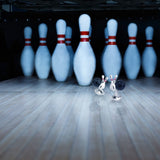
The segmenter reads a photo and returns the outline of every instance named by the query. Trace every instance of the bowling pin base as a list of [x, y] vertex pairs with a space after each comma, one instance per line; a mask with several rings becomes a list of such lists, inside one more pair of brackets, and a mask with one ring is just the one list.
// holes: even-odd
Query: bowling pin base
[[28, 75], [23, 73], [26, 78], [31, 78], [32, 76], [32, 74], [30, 74]]
[[95, 89], [95, 93], [98, 95], [104, 95], [106, 93], [104, 91], [99, 89]]
[[55, 78], [56, 81], [59, 82], [63, 82], [67, 81], [67, 79], [61, 80], [59, 80]]
[[43, 80], [48, 79], [48, 75], [47, 77], [42, 77], [38, 76], [38, 79]]
[[129, 80], [133, 80], [137, 79], [138, 75], [135, 77], [131, 77], [127, 76], [127, 77]]
[[144, 74], [146, 78], [149, 78], [153, 77], [154, 74], [149, 75], [145, 74]]
[[121, 96], [114, 96], [116, 95], [112, 96], [112, 100], [117, 101], [119, 101], [121, 98]]
[[77, 80], [79, 85], [82, 86], [88, 86], [92, 83], [90, 82], [88, 83], [84, 82], [80, 82]]

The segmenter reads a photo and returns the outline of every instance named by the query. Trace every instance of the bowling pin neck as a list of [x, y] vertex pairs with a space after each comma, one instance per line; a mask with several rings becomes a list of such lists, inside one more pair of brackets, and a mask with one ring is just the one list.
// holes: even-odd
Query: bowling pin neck
[[66, 37], [65, 42], [67, 46], [71, 46], [71, 38], [67, 38]]
[[108, 43], [108, 38], [105, 38], [105, 44], [107, 47]]
[[116, 78], [113, 79], [112, 77], [110, 80], [112, 82], [116, 81]]
[[80, 42], [89, 42], [89, 31], [81, 31], [80, 34]]
[[109, 36], [108, 39], [108, 45], [116, 45], [116, 36]]
[[149, 40], [150, 39], [146, 40], [146, 47], [152, 47], [152, 40], [151, 39]]
[[31, 39], [29, 38], [25, 38], [25, 46], [31, 46]]
[[91, 42], [91, 38], [92, 30], [92, 26], [90, 24], [89, 35], [89, 42]]
[[129, 45], [136, 45], [136, 37], [129, 37]]
[[48, 27], [47, 26], [45, 23], [41, 23], [38, 28], [39, 32], [39, 37], [46, 38], [47, 36]]
[[42, 38], [41, 36], [40, 41], [40, 46], [46, 46], [47, 45], [46, 42], [46, 38]]
[[154, 27], [148, 26], [145, 31], [146, 37], [146, 47], [152, 47], [152, 42], [154, 29], [152, 28]]
[[108, 43], [108, 28], [106, 27], [104, 31], [105, 35], [105, 44], [107, 47]]
[[65, 34], [58, 34], [57, 37], [57, 44], [65, 44]]
[[65, 42], [67, 46], [71, 46], [71, 42], [72, 32], [72, 28], [68, 26], [66, 28], [65, 41]]

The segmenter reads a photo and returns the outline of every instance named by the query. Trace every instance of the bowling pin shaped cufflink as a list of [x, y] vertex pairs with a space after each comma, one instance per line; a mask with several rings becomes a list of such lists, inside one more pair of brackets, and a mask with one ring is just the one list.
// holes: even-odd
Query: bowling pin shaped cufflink
[[99, 87], [95, 89], [95, 93], [98, 95], [104, 95], [106, 93], [104, 92], [105, 86], [106, 81], [107, 83], [108, 77], [104, 77], [106, 76], [102, 75], [102, 79], [101, 84], [98, 86]]

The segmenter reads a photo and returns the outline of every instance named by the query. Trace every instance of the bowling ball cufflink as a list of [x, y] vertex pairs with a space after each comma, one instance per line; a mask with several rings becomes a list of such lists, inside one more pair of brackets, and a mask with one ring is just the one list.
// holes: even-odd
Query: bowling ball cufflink
[[92, 82], [92, 84], [93, 86], [98, 87], [101, 83], [101, 78], [95, 77]]
[[117, 90], [123, 90], [125, 87], [125, 82], [122, 80], [117, 80], [115, 84]]

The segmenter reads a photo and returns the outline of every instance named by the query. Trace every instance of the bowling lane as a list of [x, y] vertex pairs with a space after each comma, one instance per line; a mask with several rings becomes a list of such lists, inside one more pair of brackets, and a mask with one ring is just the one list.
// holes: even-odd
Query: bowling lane
[[112, 94], [109, 88], [109, 83], [106, 84], [105, 95], [101, 96], [96, 95], [94, 91], [96, 87], [92, 85], [91, 86], [83, 87], [78, 85], [75, 79], [71, 79], [63, 83], [59, 83], [52, 79], [40, 80], [36, 78], [29, 78], [20, 77], [1, 82], [0, 83], [0, 160], [26, 160], [30, 159], [39, 160], [87, 160], [104, 160], [108, 159], [125, 160], [139, 160], [143, 159], [148, 160], [156, 160], [160, 159], [160, 125], [160, 107], [159, 103], [160, 91], [160, 79], [155, 77], [149, 78], [142, 78], [134, 80], [125, 80], [126, 86], [124, 90], [118, 92], [122, 97], [121, 101], [112, 101]]

